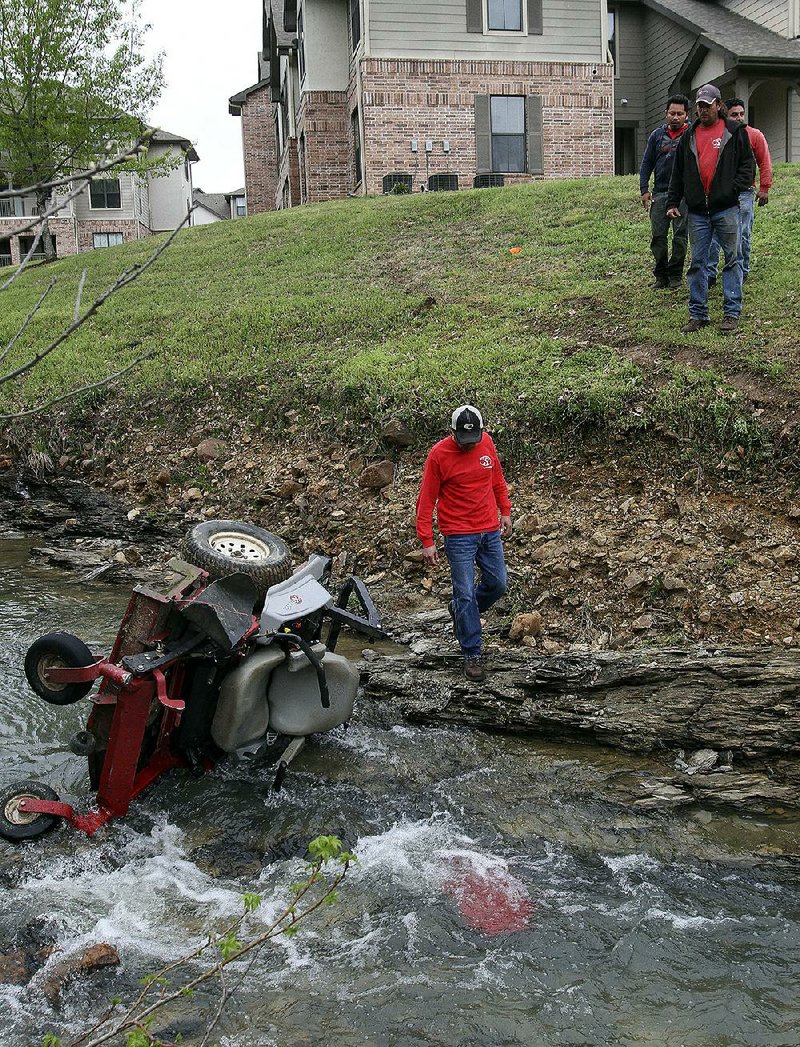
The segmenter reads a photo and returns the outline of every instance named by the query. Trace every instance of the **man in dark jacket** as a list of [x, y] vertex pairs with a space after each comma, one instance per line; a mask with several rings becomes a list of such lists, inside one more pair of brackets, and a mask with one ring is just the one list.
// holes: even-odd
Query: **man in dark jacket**
[[[682, 283], [684, 262], [687, 248], [688, 227], [685, 205], [681, 204], [681, 215], [677, 220], [666, 218], [667, 196], [675, 152], [688, 124], [689, 101], [685, 95], [675, 95], [668, 99], [664, 123], [650, 134], [640, 167], [640, 192], [643, 206], [649, 210], [652, 236], [651, 249], [654, 259], [654, 287], [678, 289]], [[672, 227], [672, 256], [670, 260], [668, 238], [670, 226]], [[649, 189], [650, 177], [654, 175], [653, 192]]]
[[742, 268], [739, 259], [739, 194], [752, 185], [755, 172], [755, 160], [745, 126], [727, 119], [719, 90], [709, 83], [700, 88], [696, 97], [698, 118], [682, 138], [676, 152], [667, 200], [667, 215], [671, 218], [679, 217], [681, 200], [685, 199], [687, 205], [691, 262], [688, 274], [690, 319], [682, 329], [684, 333], [694, 333], [709, 324], [708, 299], [708, 259], [711, 240], [715, 235], [724, 254], [725, 263], [722, 275], [723, 291], [723, 320], [720, 330], [722, 334], [732, 334], [738, 326], [742, 305]]

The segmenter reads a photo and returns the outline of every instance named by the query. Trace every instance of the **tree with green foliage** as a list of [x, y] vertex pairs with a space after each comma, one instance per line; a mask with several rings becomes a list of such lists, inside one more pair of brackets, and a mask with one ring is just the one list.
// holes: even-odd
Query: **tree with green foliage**
[[[48, 184], [76, 170], [90, 169], [106, 152], [144, 136], [147, 114], [163, 89], [162, 54], [148, 60], [142, 50], [147, 27], [142, 21], [137, 0], [0, 0], [0, 164], [12, 186], [36, 185], [36, 212], [44, 217], [52, 192]], [[46, 258], [55, 258], [55, 249], [45, 219], [42, 239]]]

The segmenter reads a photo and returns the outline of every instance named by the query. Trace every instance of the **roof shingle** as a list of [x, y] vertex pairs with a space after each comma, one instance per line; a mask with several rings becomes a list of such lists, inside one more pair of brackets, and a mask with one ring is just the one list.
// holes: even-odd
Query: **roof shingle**
[[800, 40], [786, 38], [722, 7], [717, 3], [704, 0], [642, 0], [646, 6], [668, 17], [675, 18], [697, 31], [710, 42], [731, 53], [740, 60], [800, 62]]

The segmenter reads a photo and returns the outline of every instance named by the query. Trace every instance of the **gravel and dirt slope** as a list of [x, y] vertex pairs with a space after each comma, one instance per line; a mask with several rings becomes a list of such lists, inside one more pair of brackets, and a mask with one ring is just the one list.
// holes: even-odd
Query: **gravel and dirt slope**
[[[748, 458], [746, 450], [701, 456], [689, 445], [660, 438], [632, 442], [594, 438], [571, 449], [563, 443], [541, 444], [532, 456], [505, 462], [514, 505], [515, 533], [507, 547], [511, 586], [508, 596], [487, 622], [489, 634], [502, 639], [516, 613], [538, 612], [542, 631], [523, 641], [547, 653], [585, 644], [594, 649], [659, 644], [800, 644], [800, 491], [795, 471]], [[107, 403], [86, 426], [54, 437], [46, 451], [27, 459], [50, 484], [70, 476], [104, 490], [118, 499], [133, 528], [149, 521], [168, 530], [158, 538], [161, 548], [176, 550], [181, 533], [196, 519], [236, 517], [261, 524], [286, 539], [297, 561], [316, 550], [337, 556], [340, 569], [367, 576], [380, 608], [399, 618], [417, 611], [443, 611], [433, 634], [447, 638], [448, 570], [423, 571], [414, 530], [414, 505], [427, 445], [399, 424], [387, 427], [385, 440], [356, 424], [337, 430], [333, 422], [312, 433], [289, 411], [279, 434], [234, 423], [226, 434], [218, 419], [173, 418], [167, 425], [152, 426], [146, 410], [126, 416]], [[77, 514], [56, 529], [61, 544], [80, 541], [86, 530]], [[26, 457], [19, 451], [0, 460], [9, 479]]]

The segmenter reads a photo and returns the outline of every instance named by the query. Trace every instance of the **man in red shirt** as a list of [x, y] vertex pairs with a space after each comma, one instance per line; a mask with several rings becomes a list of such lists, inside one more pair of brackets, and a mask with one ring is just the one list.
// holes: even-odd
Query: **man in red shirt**
[[[747, 280], [750, 270], [752, 232], [755, 212], [754, 205], [765, 206], [769, 201], [769, 190], [772, 185], [772, 162], [767, 140], [762, 132], [746, 123], [746, 112], [744, 100], [738, 98], [731, 98], [725, 101], [729, 119], [745, 126], [754, 155], [759, 175], [759, 184], [757, 190], [755, 182], [739, 195], [740, 228], [741, 232], [739, 258], [742, 268], [742, 280]], [[716, 283], [719, 263], [720, 247], [716, 238], [712, 238], [709, 253], [709, 265], [708, 269], [709, 287]]]
[[[479, 682], [486, 678], [481, 661], [481, 613], [490, 607], [506, 592], [507, 580], [502, 541], [512, 534], [511, 507], [507, 487], [493, 441], [483, 428], [482, 416], [476, 408], [469, 404], [458, 407], [452, 414], [450, 435], [433, 446], [426, 460], [416, 511], [416, 531], [422, 544], [425, 563], [434, 567], [439, 561], [434, 541], [432, 523], [434, 508], [450, 567], [453, 587], [453, 598], [450, 606], [455, 632], [465, 660], [464, 671], [468, 680]], [[480, 569], [480, 583], [476, 586], [475, 567]]]

